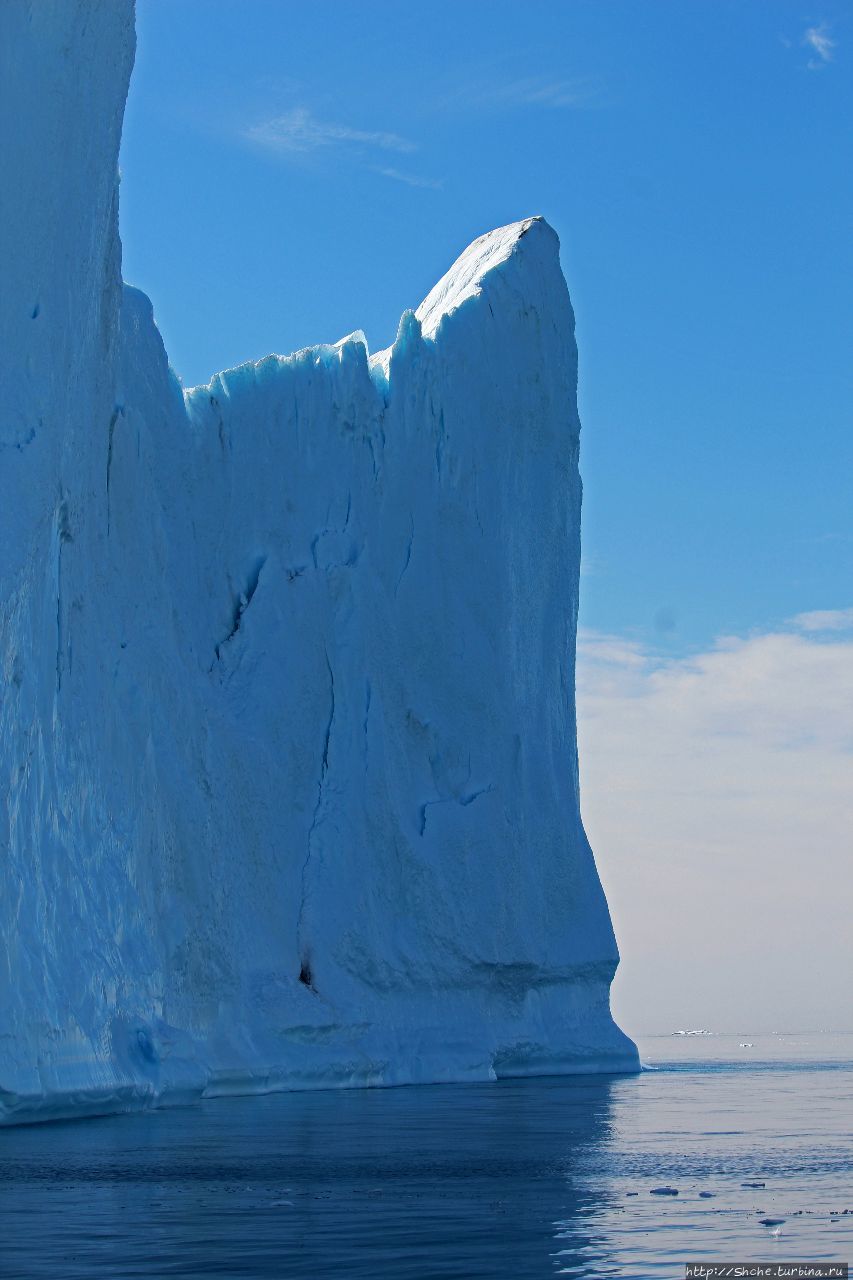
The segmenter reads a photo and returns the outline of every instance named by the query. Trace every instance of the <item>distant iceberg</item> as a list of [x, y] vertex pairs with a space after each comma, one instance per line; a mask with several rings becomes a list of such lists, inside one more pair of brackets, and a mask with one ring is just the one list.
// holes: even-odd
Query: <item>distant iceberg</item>
[[130, 0], [95, 6], [9, 0], [0, 9], [0, 162], [11, 183], [0, 206], [2, 398], [0, 429], [0, 1116], [5, 1122], [128, 1109], [227, 1093], [639, 1069], [636, 1049], [611, 1020], [608, 991], [618, 960], [609, 914], [579, 814], [574, 688], [580, 513], [574, 324], [553, 230], [530, 218], [476, 240], [417, 310], [404, 314], [394, 346], [371, 358], [362, 335], [230, 370], [185, 394], [169, 367], [147, 298], [120, 282], [116, 162], [135, 39]]

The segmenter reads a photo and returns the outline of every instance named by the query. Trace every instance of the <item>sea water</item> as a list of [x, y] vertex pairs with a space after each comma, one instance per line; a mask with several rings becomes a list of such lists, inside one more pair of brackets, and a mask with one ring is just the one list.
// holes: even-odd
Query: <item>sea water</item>
[[681, 1277], [685, 1261], [853, 1260], [853, 1036], [665, 1036], [640, 1041], [646, 1071], [635, 1077], [508, 1080], [494, 1084], [299, 1093], [206, 1102], [192, 1107], [0, 1131], [0, 1273], [4, 1278], [183, 1277], [427, 1278]]

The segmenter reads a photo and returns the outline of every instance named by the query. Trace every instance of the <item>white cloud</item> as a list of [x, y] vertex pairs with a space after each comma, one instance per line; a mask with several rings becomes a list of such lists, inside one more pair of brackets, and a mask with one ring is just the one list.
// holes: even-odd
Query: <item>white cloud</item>
[[495, 100], [500, 100], [508, 104], [525, 105], [535, 105], [553, 108], [570, 108], [585, 105], [593, 95], [594, 89], [590, 81], [585, 78], [569, 79], [536, 76], [521, 78], [496, 85], [494, 90]]
[[[642, 1032], [693, 1026], [749, 1031], [837, 1026], [852, 1022], [848, 987], [853, 951], [853, 637], [820, 635], [797, 622], [799, 630], [722, 639], [708, 651], [677, 660], [659, 658], [639, 644], [618, 637], [581, 633], [579, 648], [578, 699], [581, 788], [584, 817], [612, 909], [624, 962], [614, 988], [614, 1007], [629, 1031]], [[829, 617], [848, 617], [851, 610], [825, 611]]]
[[833, 610], [819, 610], [798, 614], [791, 621], [793, 626], [802, 631], [809, 632], [833, 632], [849, 630], [853, 630], [853, 608]]
[[444, 186], [443, 180], [430, 179], [412, 173], [404, 172], [392, 167], [376, 168], [376, 172], [387, 178], [400, 182], [413, 187], [438, 190]]
[[809, 69], [816, 70], [833, 60], [833, 53], [837, 43], [830, 38], [826, 22], [806, 29], [802, 38], [803, 45], [813, 50], [817, 57], [810, 59], [808, 65]]
[[497, 72], [480, 81], [469, 80], [446, 99], [445, 105], [456, 107], [463, 105], [475, 109], [501, 109], [517, 107], [540, 107], [548, 109], [568, 109], [588, 106], [600, 93], [600, 85], [590, 77], [568, 78], [550, 75], [538, 75], [505, 79]]
[[319, 121], [306, 107], [294, 107], [289, 111], [249, 127], [243, 134], [248, 141], [281, 154], [303, 154], [326, 148], [356, 147], [404, 153], [416, 151], [416, 144], [392, 132], [360, 130], [344, 124]]

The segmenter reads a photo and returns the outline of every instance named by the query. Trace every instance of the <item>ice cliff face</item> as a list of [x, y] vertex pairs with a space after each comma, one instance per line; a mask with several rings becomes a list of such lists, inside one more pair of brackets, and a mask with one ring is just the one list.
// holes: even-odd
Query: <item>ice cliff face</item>
[[363, 336], [238, 368], [185, 395], [171, 372], [145, 296], [121, 285], [115, 166], [134, 41], [130, 3], [8, 2], [0, 9], [0, 166], [18, 178], [0, 204], [2, 413], [0, 420], [0, 1116], [6, 1120], [142, 1106], [200, 1095], [290, 1087], [487, 1079], [509, 1074], [636, 1069], [636, 1050], [610, 1020], [608, 994], [617, 959], [609, 916], [579, 815], [573, 686], [580, 505], [573, 318], [552, 229], [536, 218], [488, 234], [469, 248], [416, 312], [404, 315], [393, 348], [369, 359]]

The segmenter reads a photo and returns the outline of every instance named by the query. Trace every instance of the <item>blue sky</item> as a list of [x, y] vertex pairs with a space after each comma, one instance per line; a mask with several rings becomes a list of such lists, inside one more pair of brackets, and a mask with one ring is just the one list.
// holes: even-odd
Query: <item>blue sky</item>
[[[121, 216], [125, 277], [149, 293], [174, 366], [188, 386], [227, 366], [365, 329], [372, 350], [389, 344], [403, 308], [416, 306], [469, 240], [491, 228], [539, 212], [557, 229], [578, 323], [584, 493], [579, 704], [584, 812], [624, 949], [632, 958], [615, 996], [631, 1030], [738, 1020], [755, 1029], [755, 988], [735, 974], [754, 973], [769, 1025], [827, 1025], [846, 999], [839, 977], [851, 968], [848, 883], [853, 825], [853, 426], [851, 412], [853, 170], [849, 144], [853, 112], [853, 11], [847, 3], [779, 0], [567, 0], [557, 3], [306, 4], [276, 0], [138, 0], [139, 47], [122, 144]], [[710, 913], [737, 899], [739, 932], [761, 919], [730, 970], [718, 939], [711, 982], [708, 955], [696, 952], [684, 901], [695, 892]], [[825, 995], [816, 1007], [813, 981], [783, 937], [800, 938], [804, 907], [826, 926], [807, 942]], [[738, 870], [709, 882], [703, 868], [722, 859]], [[655, 911], [634, 909], [651, 881]], [[803, 894], [805, 862], [816, 870]], [[767, 885], [779, 883], [768, 914]]]
[[520, 7], [516, 3], [350, 4], [315, 6], [267, 0], [139, 0], [139, 47], [123, 140], [121, 209], [126, 277], [149, 292], [174, 366], [188, 385], [232, 364], [364, 329], [373, 350], [391, 341], [402, 309], [416, 305], [468, 241], [495, 225], [541, 211], [558, 231], [578, 322], [585, 492], [583, 621], [594, 629], [628, 631], [667, 652], [687, 651], [720, 633], [776, 624], [794, 613], [850, 604], [853, 549], [850, 292], [853, 195], [849, 149], [853, 23], [849, 6], [829, 2], [814, 10], [797, 3], [577, 0]]

